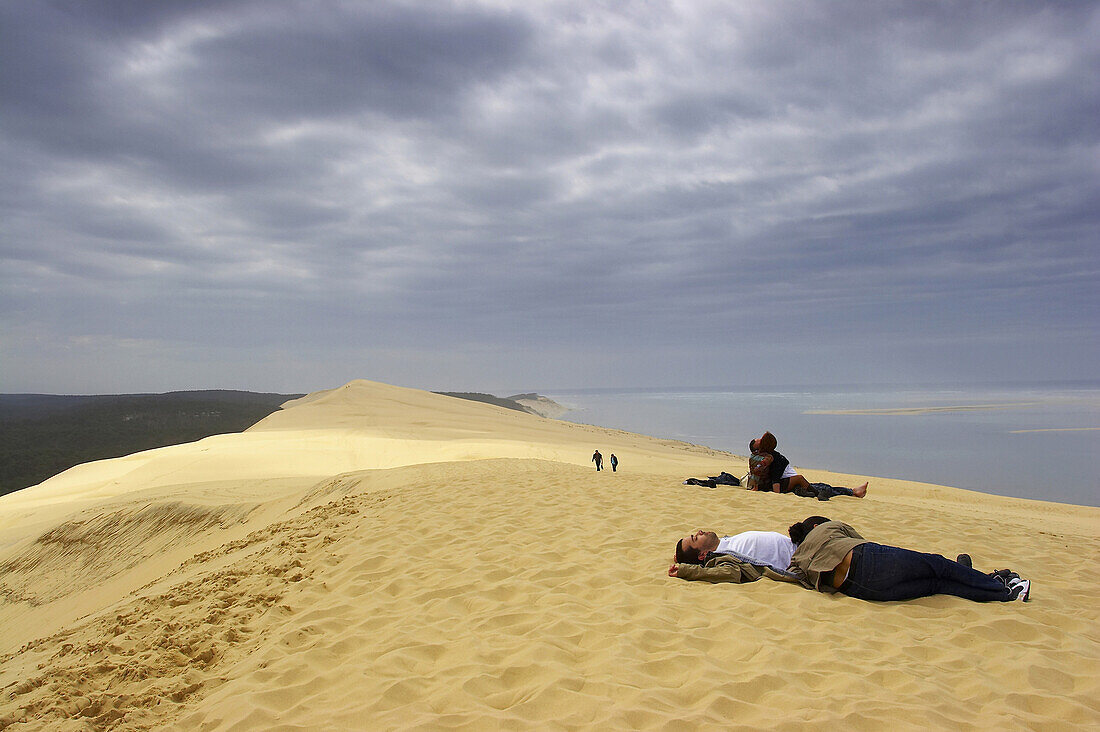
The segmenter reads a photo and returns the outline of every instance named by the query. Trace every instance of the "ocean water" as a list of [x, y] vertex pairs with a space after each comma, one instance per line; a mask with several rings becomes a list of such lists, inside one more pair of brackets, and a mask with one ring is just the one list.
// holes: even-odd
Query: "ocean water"
[[[748, 440], [768, 429], [778, 437], [778, 450], [800, 467], [934, 483], [1002, 495], [1094, 506], [1100, 506], [1100, 381], [1057, 384], [982, 386], [931, 385], [907, 387], [892, 386], [641, 389], [594, 389], [546, 392], [547, 396], [572, 409], [562, 419], [685, 441], [746, 455]], [[911, 410], [905, 413], [837, 414], [855, 410]], [[741, 476], [746, 467], [738, 462], [729, 471]], [[626, 469], [629, 457], [619, 455]]]

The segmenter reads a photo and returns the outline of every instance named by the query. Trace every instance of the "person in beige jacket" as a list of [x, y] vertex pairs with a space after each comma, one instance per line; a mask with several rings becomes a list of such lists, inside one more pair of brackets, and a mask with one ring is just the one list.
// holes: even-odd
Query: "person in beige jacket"
[[791, 538], [797, 545], [789, 568], [821, 592], [838, 592], [860, 599], [878, 601], [906, 600], [938, 594], [948, 594], [979, 602], [998, 601], [1028, 601], [1031, 583], [1008, 569], [985, 575], [969, 566], [969, 555], [959, 555], [968, 561], [952, 561], [938, 554], [924, 553], [867, 541], [847, 523], [813, 517], [790, 527]]

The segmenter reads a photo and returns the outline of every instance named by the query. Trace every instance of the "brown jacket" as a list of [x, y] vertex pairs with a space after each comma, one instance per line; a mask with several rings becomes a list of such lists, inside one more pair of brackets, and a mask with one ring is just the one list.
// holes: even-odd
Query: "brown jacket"
[[765, 564], [756, 564], [732, 555], [716, 554], [708, 558], [704, 565], [678, 564], [677, 577], [687, 580], [699, 580], [714, 583], [726, 582], [735, 583], [746, 583], [755, 581], [764, 576], [777, 581], [800, 583], [807, 587], [811, 585], [801, 581], [797, 575], [779, 572]]
[[832, 572], [844, 559], [851, 550], [867, 541], [850, 526], [840, 521], [829, 521], [815, 527], [797, 547], [791, 561], [792, 570], [796, 569], [802, 572], [817, 590], [825, 592], [837, 592], [832, 583]]

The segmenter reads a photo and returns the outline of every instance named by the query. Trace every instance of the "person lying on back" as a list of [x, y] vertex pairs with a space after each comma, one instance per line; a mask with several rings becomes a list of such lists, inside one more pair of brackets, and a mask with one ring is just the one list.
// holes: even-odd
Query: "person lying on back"
[[690, 580], [743, 583], [754, 581], [764, 575], [778, 581], [799, 582], [798, 578], [786, 571], [796, 547], [789, 537], [776, 532], [750, 531], [730, 536], [719, 537], [716, 532], [700, 529], [677, 542], [674, 559], [668, 570], [669, 576]]

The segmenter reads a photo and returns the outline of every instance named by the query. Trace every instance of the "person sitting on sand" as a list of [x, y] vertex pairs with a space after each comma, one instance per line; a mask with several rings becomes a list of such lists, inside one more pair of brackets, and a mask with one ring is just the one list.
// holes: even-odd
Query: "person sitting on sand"
[[954, 562], [938, 554], [920, 552], [868, 542], [848, 524], [819, 517], [811, 517], [789, 528], [790, 537], [797, 547], [792, 556], [790, 570], [821, 592], [839, 592], [858, 599], [878, 601], [907, 600], [939, 594], [952, 595], [979, 602], [998, 601], [1028, 601], [1031, 583], [1010, 570], [1000, 570], [986, 575], [972, 568], [969, 555], [963, 554]]
[[749, 475], [746, 483], [749, 491], [770, 491], [778, 493], [792, 493], [804, 497], [813, 497], [826, 502], [833, 496], [842, 495], [862, 498], [867, 494], [868, 482], [853, 489], [821, 483], [811, 483], [791, 467], [788, 459], [776, 450], [777, 440], [772, 433], [766, 432], [760, 437], [750, 441]]
[[669, 576], [690, 580], [742, 583], [754, 581], [762, 576], [767, 576], [778, 581], [799, 582], [799, 577], [786, 571], [796, 547], [789, 537], [776, 532], [762, 531], [750, 531], [730, 536], [719, 537], [716, 532], [701, 529], [677, 541], [674, 559], [668, 570]]

